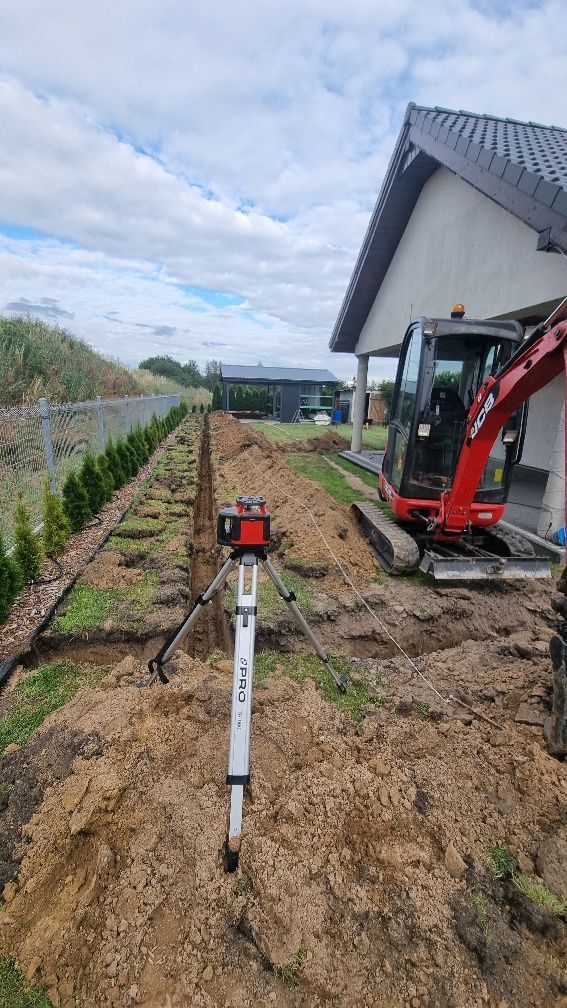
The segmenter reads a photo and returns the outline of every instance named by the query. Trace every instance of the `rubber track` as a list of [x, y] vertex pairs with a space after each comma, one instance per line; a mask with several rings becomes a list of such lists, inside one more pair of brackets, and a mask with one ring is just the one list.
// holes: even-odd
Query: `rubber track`
[[420, 553], [417, 544], [412, 537], [391, 519], [375, 504], [362, 502], [352, 503], [352, 510], [360, 521], [367, 536], [377, 552], [382, 565], [387, 572], [396, 575], [410, 574], [418, 568], [420, 561]]
[[520, 534], [502, 526], [499, 522], [493, 526], [488, 528], [489, 535], [505, 546], [510, 551], [510, 556], [519, 557], [531, 557], [535, 555], [532, 543]]

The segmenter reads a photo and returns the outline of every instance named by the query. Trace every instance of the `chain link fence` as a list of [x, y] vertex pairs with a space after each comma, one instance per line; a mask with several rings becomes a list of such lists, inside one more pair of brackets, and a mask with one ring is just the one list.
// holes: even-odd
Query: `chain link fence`
[[79, 467], [85, 450], [90, 447], [95, 453], [101, 452], [110, 438], [115, 439], [126, 434], [137, 425], [145, 426], [151, 422], [152, 416], [165, 417], [173, 406], [180, 405], [179, 395], [157, 395], [104, 400], [97, 396], [95, 400], [77, 403], [53, 404], [42, 398], [36, 405], [0, 409], [0, 520], [9, 546], [11, 538], [12, 515], [17, 498], [21, 492], [37, 526], [41, 520], [42, 491], [45, 480], [49, 475], [52, 488], [59, 489], [70, 471]]

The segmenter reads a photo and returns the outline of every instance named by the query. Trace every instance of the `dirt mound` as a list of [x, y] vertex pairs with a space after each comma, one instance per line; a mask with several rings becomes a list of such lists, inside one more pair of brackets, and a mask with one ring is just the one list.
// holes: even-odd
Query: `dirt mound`
[[[257, 687], [253, 723], [253, 782], [247, 799], [241, 864], [237, 875], [223, 874], [220, 852], [226, 829], [228, 790], [224, 784], [230, 700], [229, 674], [180, 656], [170, 685], [142, 692], [134, 685], [140, 673], [134, 659], [125, 659], [97, 692], [81, 692], [19, 751], [30, 769], [69, 733], [76, 758], [70, 767], [63, 761], [24, 831], [18, 881], [7, 885], [0, 923], [4, 951], [14, 955], [30, 979], [46, 981], [53, 1003], [63, 1008], [121, 1006], [276, 1006], [398, 1008], [557, 1005], [562, 992], [557, 963], [565, 949], [564, 928], [547, 910], [532, 911], [519, 891], [509, 891], [485, 868], [480, 853], [499, 838], [527, 858], [535, 856], [542, 832], [550, 843], [566, 792], [559, 765], [510, 727], [496, 734], [490, 725], [440, 718], [426, 722], [407, 706], [383, 719], [372, 706], [359, 726], [336, 711], [308, 681], [301, 687], [278, 676]], [[82, 751], [77, 741], [96, 735], [98, 744]]]
[[350, 446], [349, 442], [335, 431], [331, 430], [326, 431], [323, 435], [308, 438], [302, 442], [295, 442], [285, 443], [279, 446], [284, 450], [293, 452], [300, 451], [313, 451], [323, 454], [328, 454], [347, 450]]

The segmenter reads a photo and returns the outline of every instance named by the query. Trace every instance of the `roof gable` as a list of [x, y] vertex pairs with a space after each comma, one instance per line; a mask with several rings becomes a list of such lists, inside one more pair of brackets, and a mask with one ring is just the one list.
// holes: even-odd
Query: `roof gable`
[[545, 250], [556, 248], [567, 251], [567, 129], [439, 108], [420, 107], [410, 103], [330, 341], [331, 350], [352, 352], [425, 182], [438, 167], [443, 165], [532, 228], [538, 235], [539, 247]]

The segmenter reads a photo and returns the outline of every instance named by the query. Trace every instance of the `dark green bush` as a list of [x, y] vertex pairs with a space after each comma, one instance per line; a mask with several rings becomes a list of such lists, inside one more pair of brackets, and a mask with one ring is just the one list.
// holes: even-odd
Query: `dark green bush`
[[87, 522], [91, 520], [92, 515], [86, 490], [76, 474], [72, 472], [67, 478], [62, 489], [64, 510], [73, 532], [79, 531]]
[[104, 452], [97, 456], [97, 463], [103, 478], [105, 491], [105, 501], [110, 501], [113, 495], [115, 487], [114, 480], [109, 460], [107, 454]]
[[87, 494], [90, 509], [93, 515], [97, 513], [102, 507], [106, 500], [106, 489], [103, 475], [100, 470], [93, 452], [88, 448], [84, 456], [82, 465], [79, 474], [79, 478]]
[[195, 414], [197, 409], [196, 404], [193, 404], [191, 410], [192, 414]]
[[126, 481], [137, 474], [137, 470], [135, 460], [128, 448], [126, 442], [122, 439], [117, 439], [115, 447], [121, 465], [126, 477]]
[[204, 405], [201, 401], [199, 408], [199, 412], [202, 414], [204, 414], [205, 408], [204, 409]]
[[14, 514], [14, 547], [13, 558], [21, 572], [24, 582], [33, 582], [39, 579], [42, 561], [42, 551], [40, 543], [33, 530], [30, 513], [24, 503], [22, 495], [20, 493]]
[[123, 467], [114, 442], [110, 438], [104, 452], [107, 458], [115, 489], [119, 489], [124, 486], [128, 478]]
[[221, 387], [217, 382], [213, 389], [212, 397], [212, 401], [211, 408], [213, 411], [222, 410], [222, 392]]
[[23, 586], [23, 579], [20, 571], [11, 557], [7, 556], [3, 536], [0, 531], [0, 622], [4, 622], [8, 616], [13, 602]]
[[43, 549], [46, 556], [50, 558], [56, 557], [62, 554], [71, 534], [70, 524], [65, 514], [60, 497], [51, 491], [49, 478], [44, 483], [42, 516], [43, 524], [42, 531]]

